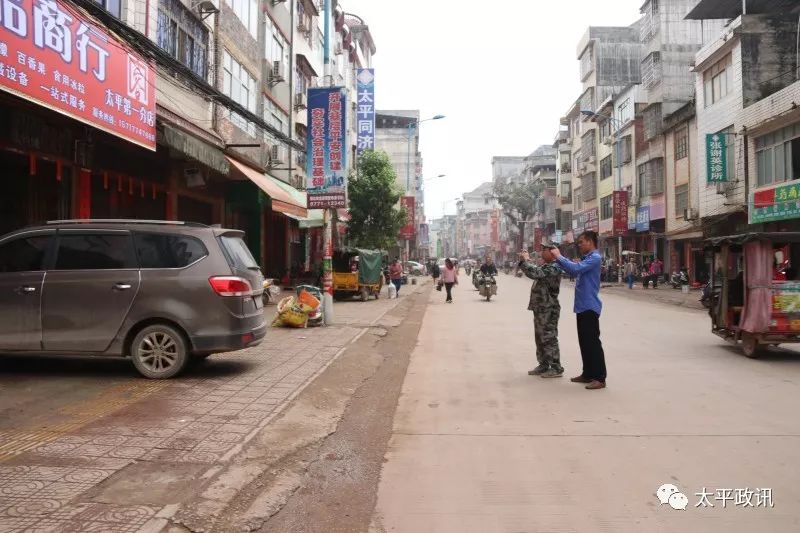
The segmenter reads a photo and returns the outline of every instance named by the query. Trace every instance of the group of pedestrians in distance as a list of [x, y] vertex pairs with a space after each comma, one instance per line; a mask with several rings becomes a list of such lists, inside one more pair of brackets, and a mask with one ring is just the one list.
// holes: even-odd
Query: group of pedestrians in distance
[[624, 271], [625, 279], [629, 289], [633, 289], [637, 276], [641, 278], [643, 286], [646, 290], [652, 282], [654, 288], [658, 288], [658, 281], [663, 277], [663, 262], [657, 257], [652, 261], [645, 262], [640, 270], [635, 258], [631, 258], [625, 265]]

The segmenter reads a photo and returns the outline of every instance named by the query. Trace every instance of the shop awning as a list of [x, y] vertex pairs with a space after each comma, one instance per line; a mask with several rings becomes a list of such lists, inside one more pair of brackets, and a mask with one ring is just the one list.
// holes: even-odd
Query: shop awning
[[162, 130], [158, 132], [158, 142], [163, 144], [187, 157], [196, 161], [221, 174], [226, 175], [229, 173], [230, 167], [228, 160], [222, 151], [208, 143], [166, 124], [164, 124]]
[[286, 215], [298, 221], [300, 229], [306, 229], [324, 227], [324, 210], [312, 209], [308, 211], [308, 217], [299, 217], [291, 215]]
[[264, 174], [230, 157], [226, 156], [235, 169], [256, 185], [260, 189], [271, 198], [272, 210], [297, 217], [307, 217], [307, 212], [305, 201], [299, 197], [295, 197], [284, 189], [280, 181]]

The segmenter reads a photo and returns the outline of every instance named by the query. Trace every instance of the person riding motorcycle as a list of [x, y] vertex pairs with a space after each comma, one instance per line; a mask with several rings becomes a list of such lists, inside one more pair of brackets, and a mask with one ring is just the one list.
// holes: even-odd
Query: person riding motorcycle
[[484, 263], [480, 266], [480, 271], [482, 275], [487, 276], [491, 275], [494, 276], [498, 275], [498, 270], [491, 257], [487, 257]]

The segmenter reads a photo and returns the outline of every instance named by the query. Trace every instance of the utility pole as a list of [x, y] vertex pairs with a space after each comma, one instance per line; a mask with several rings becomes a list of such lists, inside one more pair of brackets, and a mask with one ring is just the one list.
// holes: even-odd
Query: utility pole
[[[326, 325], [334, 324], [333, 293], [333, 270], [332, 265], [333, 245], [332, 226], [333, 208], [326, 208], [324, 212], [323, 243], [323, 312]], [[331, 29], [330, 25], [332, 13], [332, 0], [324, 0], [324, 63], [324, 76], [326, 85], [333, 86], [333, 80], [331, 74], [330, 55]]]

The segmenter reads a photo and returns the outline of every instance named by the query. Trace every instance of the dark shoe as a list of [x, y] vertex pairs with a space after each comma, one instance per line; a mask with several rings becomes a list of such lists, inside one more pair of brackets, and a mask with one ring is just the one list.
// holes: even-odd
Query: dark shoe
[[555, 378], [562, 377], [563, 375], [563, 370], [551, 369], [548, 369], [548, 370], [539, 376], [542, 378]]
[[578, 383], [587, 384], [592, 382], [592, 380], [584, 377], [581, 375], [570, 379], [570, 381], [574, 383]]
[[589, 390], [595, 390], [602, 389], [606, 388], [606, 383], [600, 381], [594, 380], [584, 387]]
[[534, 376], [541, 375], [548, 371], [549, 367], [544, 365], [540, 365], [535, 368], [535, 369], [528, 371], [528, 375]]

